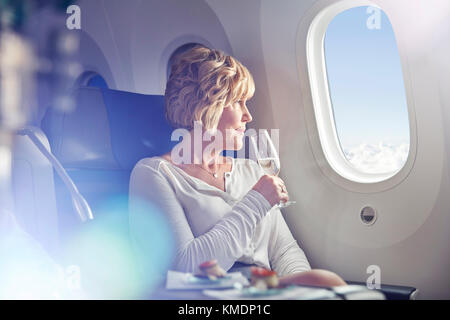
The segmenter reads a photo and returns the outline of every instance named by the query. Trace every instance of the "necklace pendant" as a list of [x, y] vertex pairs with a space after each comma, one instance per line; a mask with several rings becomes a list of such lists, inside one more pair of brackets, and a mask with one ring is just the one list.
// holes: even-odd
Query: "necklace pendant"
[[216, 178], [218, 177], [217, 173], [213, 173], [213, 177]]

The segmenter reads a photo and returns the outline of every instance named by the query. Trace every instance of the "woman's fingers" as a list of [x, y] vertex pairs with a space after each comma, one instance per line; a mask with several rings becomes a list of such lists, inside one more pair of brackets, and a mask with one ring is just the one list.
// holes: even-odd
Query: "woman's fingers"
[[275, 176], [275, 180], [279, 187], [279, 202], [285, 202], [289, 201], [289, 197], [286, 186], [285, 185], [283, 180], [277, 176]]
[[281, 201], [288, 201], [289, 199], [288, 193], [285, 185], [283, 180], [277, 176], [264, 175], [260, 179], [255, 185], [253, 189], [261, 193], [269, 202], [272, 206], [279, 203]]

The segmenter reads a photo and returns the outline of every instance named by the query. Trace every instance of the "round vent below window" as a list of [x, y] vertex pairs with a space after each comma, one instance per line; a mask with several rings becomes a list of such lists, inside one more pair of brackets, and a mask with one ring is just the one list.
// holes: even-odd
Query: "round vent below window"
[[371, 225], [375, 222], [377, 217], [375, 209], [369, 206], [366, 206], [361, 210], [360, 215], [361, 221], [366, 225]]

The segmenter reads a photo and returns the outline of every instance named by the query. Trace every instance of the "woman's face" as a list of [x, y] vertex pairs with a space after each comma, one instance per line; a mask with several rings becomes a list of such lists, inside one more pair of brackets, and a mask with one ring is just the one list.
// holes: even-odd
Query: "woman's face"
[[224, 149], [233, 150], [238, 150], [243, 147], [243, 143], [244, 133], [246, 129], [246, 124], [252, 121], [252, 117], [250, 113], [247, 108], [246, 104], [247, 100], [243, 99], [227, 106], [223, 110], [223, 112], [219, 121], [217, 128], [222, 133], [224, 141]]

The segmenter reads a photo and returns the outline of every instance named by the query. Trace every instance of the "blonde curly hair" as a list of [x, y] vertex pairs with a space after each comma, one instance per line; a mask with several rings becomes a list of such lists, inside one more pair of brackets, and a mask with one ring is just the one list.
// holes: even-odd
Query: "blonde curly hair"
[[170, 75], [165, 89], [165, 113], [167, 119], [173, 128], [184, 128], [188, 130], [192, 129], [195, 121], [200, 121], [205, 129], [216, 129], [224, 107], [243, 99], [249, 99], [253, 96], [255, 87], [253, 78], [247, 68], [234, 58], [225, 54], [221, 51], [207, 48], [198, 44], [189, 50], [176, 56], [173, 61]]

